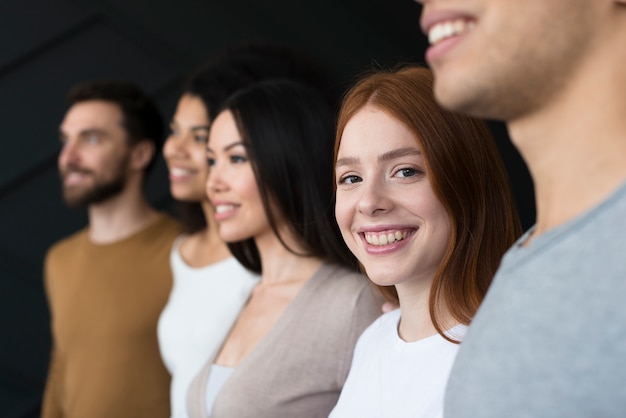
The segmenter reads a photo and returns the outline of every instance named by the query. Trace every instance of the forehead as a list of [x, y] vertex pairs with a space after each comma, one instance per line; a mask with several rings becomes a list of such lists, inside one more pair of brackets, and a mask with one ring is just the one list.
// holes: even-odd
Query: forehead
[[233, 114], [229, 111], [224, 111], [217, 115], [211, 127], [209, 137], [208, 147], [213, 151], [218, 151], [225, 147], [229, 146], [230, 144], [243, 141], [237, 127]]
[[406, 125], [399, 120], [383, 110], [372, 105], [368, 104], [357, 112], [347, 123], [342, 134], [339, 149], [339, 155], [348, 154], [355, 155], [359, 154], [372, 153], [381, 154], [397, 148], [403, 148], [414, 147], [419, 149], [420, 145], [417, 137]]
[[124, 133], [123, 124], [123, 115], [121, 110], [118, 105], [110, 102], [98, 100], [92, 100], [77, 103], [71, 106], [67, 112], [63, 120], [60, 128], [63, 133], [70, 134], [76, 133], [88, 129], [98, 129], [106, 131]]
[[180, 99], [177, 105], [175, 116], [176, 121], [191, 124], [208, 125], [209, 120], [206, 108], [203, 102], [199, 97], [188, 94], [184, 94]]

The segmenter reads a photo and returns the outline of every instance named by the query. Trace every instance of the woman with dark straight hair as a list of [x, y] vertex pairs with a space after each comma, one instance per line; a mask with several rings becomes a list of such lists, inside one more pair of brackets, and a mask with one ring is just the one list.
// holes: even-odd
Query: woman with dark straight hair
[[293, 50], [269, 44], [246, 44], [237, 47], [229, 48], [213, 56], [211, 60], [188, 81], [179, 100], [170, 124], [170, 132], [163, 150], [169, 173], [171, 195], [176, 199], [186, 231], [174, 243], [170, 256], [170, 262], [173, 274], [173, 288], [168, 301], [159, 319], [158, 328], [159, 345], [164, 362], [172, 377], [170, 396], [172, 418], [184, 418], [188, 416], [186, 409], [186, 395], [190, 383], [209, 357], [216, 353], [260, 277], [246, 269], [233, 257], [219, 235], [214, 213], [205, 191], [209, 169], [206, 159], [206, 148], [210, 123], [226, 99], [234, 92], [264, 79], [290, 77], [320, 87], [325, 84], [323, 75]]
[[339, 115], [335, 148], [336, 217], [345, 241], [373, 282], [385, 289], [386, 296], [400, 308], [384, 314], [364, 332], [357, 345], [350, 374], [332, 417], [441, 417], [445, 384], [460, 342], [487, 290], [503, 254], [522, 232], [505, 171], [497, 149], [485, 124], [477, 120], [445, 111], [435, 102], [432, 91], [433, 78], [429, 69], [417, 67], [408, 67], [396, 71], [382, 72], [367, 76], [356, 84], [345, 96]]
[[260, 83], [236, 94], [228, 100], [211, 125], [207, 153], [210, 169], [206, 191], [214, 208], [220, 234], [241, 263], [260, 274], [261, 278], [217, 355], [211, 359], [192, 385], [189, 396], [189, 409], [192, 417], [265, 418], [326, 417], [336, 402], [348, 371], [357, 335], [379, 315], [379, 304], [367, 279], [357, 272], [355, 260], [343, 242], [334, 220], [332, 176], [333, 123], [329, 107], [314, 90], [293, 82], [276, 80]]

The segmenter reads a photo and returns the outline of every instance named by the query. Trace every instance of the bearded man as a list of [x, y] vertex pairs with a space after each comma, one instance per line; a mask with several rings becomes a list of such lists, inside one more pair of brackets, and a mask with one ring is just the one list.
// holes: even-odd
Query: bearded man
[[173, 241], [180, 232], [178, 222], [151, 207], [144, 194], [143, 187], [148, 170], [153, 164], [163, 138], [162, 118], [153, 102], [137, 87], [123, 82], [101, 81], [78, 85], [68, 94], [71, 104], [60, 126], [61, 149], [58, 160], [64, 199], [69, 208], [87, 208], [89, 223], [87, 227], [53, 245], [45, 257], [45, 283], [52, 319], [53, 348], [42, 408], [43, 418], [64, 417], [169, 417], [169, 375], [161, 361], [156, 335], [157, 321], [172, 288], [168, 255]]

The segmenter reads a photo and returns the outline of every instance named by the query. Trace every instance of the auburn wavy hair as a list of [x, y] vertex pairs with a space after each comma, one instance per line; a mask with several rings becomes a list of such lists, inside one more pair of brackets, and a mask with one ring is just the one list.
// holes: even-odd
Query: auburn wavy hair
[[[498, 150], [486, 124], [482, 121], [463, 115], [448, 112], [438, 105], [433, 94], [433, 75], [429, 69], [418, 66], [406, 66], [395, 70], [378, 72], [364, 76], [345, 94], [339, 113], [335, 138], [334, 157], [335, 163], [344, 129], [351, 118], [366, 105], [372, 105], [400, 121], [413, 133], [424, 156], [427, 173], [435, 194], [447, 211], [450, 219], [451, 233], [443, 259], [434, 276], [429, 298], [430, 316], [437, 331], [449, 341], [458, 342], [446, 335], [441, 318], [449, 315], [461, 324], [469, 325], [485, 295], [504, 253], [521, 234], [521, 226], [505, 169]], [[399, 303], [395, 287], [379, 287], [387, 300]]]

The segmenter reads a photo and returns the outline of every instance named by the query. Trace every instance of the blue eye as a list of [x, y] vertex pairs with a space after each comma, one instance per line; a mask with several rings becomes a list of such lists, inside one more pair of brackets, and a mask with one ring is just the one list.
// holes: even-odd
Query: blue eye
[[338, 183], [341, 184], [354, 184], [362, 181], [362, 180], [359, 176], [353, 175], [348, 175], [340, 178]]
[[205, 144], [208, 143], [208, 136], [206, 135], [194, 135], [194, 141]]

